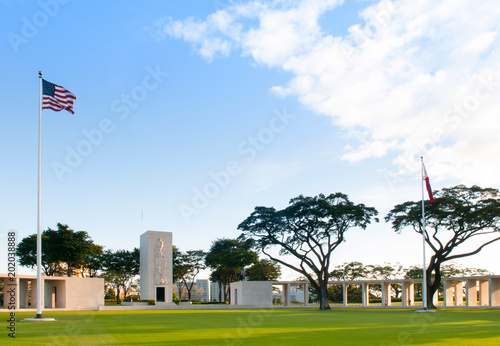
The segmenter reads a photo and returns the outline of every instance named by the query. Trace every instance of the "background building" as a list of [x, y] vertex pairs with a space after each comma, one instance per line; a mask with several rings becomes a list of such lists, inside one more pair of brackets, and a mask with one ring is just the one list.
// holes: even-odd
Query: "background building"
[[[210, 301], [210, 283], [208, 279], [200, 279], [195, 281], [193, 287], [192, 285], [191, 298], [193, 300]], [[184, 282], [176, 282], [175, 285], [176, 287], [174, 288], [179, 299], [188, 299], [186, 290]], [[188, 282], [188, 285], [192, 284]]]
[[224, 299], [223, 288], [219, 288], [219, 283], [217, 282], [210, 282], [210, 293], [211, 301], [218, 301], [219, 299], [219, 292], [220, 294], [221, 299]]

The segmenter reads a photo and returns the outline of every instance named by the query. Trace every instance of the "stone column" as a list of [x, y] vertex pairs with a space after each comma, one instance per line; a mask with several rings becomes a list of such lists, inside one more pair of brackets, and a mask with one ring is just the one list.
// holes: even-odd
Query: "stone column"
[[344, 282], [343, 284], [342, 282], [343, 292], [343, 306], [347, 306], [348, 304], [348, 285]]
[[304, 293], [304, 306], [308, 306], [309, 296], [309, 285], [310, 284], [306, 283], [303, 285]]
[[455, 293], [454, 291], [455, 297], [455, 305], [458, 306], [463, 306], [463, 282], [461, 281], [456, 281], [455, 284]]
[[388, 282], [383, 282], [381, 283], [382, 293], [382, 306], [390, 306], [391, 304], [391, 284]]
[[466, 305], [469, 306], [477, 306], [477, 281], [474, 279], [469, 279], [467, 280], [466, 281]]
[[405, 307], [410, 305], [410, 301], [409, 288], [410, 283], [404, 281], [402, 282], [401, 283], [402, 294], [401, 296], [402, 302], [402, 306]]
[[362, 306], [369, 306], [369, 284], [364, 282], [362, 284]]
[[444, 296], [443, 298], [444, 306], [453, 306], [453, 291], [454, 285], [453, 281], [449, 280], [443, 280], [443, 292]]
[[415, 305], [415, 283], [411, 283], [409, 287], [409, 293], [410, 305], [413, 306]]
[[489, 281], [487, 280], [480, 280], [479, 283], [479, 305], [482, 306], [488, 306], [489, 304]]
[[287, 306], [288, 298], [288, 285], [286, 284], [282, 284], [282, 302], [283, 306]]
[[500, 306], [500, 278], [490, 278], [489, 281], [489, 291], [490, 299], [489, 306]]
[[173, 291], [172, 272], [172, 232], [148, 231], [140, 236], [140, 268], [141, 290], [141, 299], [153, 299], [158, 301], [162, 292], [164, 292], [164, 303], [171, 303]]

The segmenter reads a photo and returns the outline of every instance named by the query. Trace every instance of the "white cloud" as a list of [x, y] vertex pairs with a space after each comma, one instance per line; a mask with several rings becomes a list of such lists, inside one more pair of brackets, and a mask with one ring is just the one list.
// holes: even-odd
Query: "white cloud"
[[151, 31], [154, 38], [160, 41], [164, 40], [168, 37], [172, 37], [177, 39], [181, 39], [194, 45], [198, 53], [209, 61], [218, 56], [224, 57], [229, 55], [232, 45], [232, 37], [225, 38], [220, 36], [220, 32], [231, 32], [236, 33], [238, 30], [238, 25], [233, 25], [230, 18], [222, 10], [209, 17], [207, 21], [198, 21], [193, 18], [189, 18], [183, 21], [176, 21], [169, 17], [159, 19], [154, 24], [154, 28], [148, 27], [147, 30]]
[[342, 159], [352, 162], [355, 162], [370, 158], [380, 158], [386, 155], [388, 150], [396, 146], [397, 145], [397, 141], [388, 142], [376, 140], [376, 141], [371, 142], [360, 145], [357, 149], [349, 150], [349, 152], [343, 155]]
[[258, 63], [290, 72], [293, 76], [287, 84], [273, 87], [271, 91], [281, 96], [293, 96], [316, 112], [331, 117], [334, 124], [349, 132], [364, 133], [359, 138], [359, 146], [350, 148], [342, 157], [351, 162], [393, 154], [401, 173], [418, 170], [418, 158], [424, 153], [429, 164], [438, 167], [440, 175], [477, 183], [499, 184], [500, 160], [493, 159], [500, 151], [500, 125], [498, 113], [500, 106], [500, 40], [498, 36], [500, 9], [496, 1], [448, 0], [437, 2], [430, 0], [382, 0], [366, 8], [360, 15], [360, 23], [349, 28], [347, 36], [337, 37], [324, 31], [320, 24], [320, 18], [326, 11], [335, 11], [342, 1], [253, 1], [219, 10], [202, 21], [193, 20], [157, 22], [156, 35], [181, 38], [193, 45], [197, 52], [207, 59], [230, 54], [231, 50], [238, 49]]
[[494, 32], [484, 32], [480, 34], [476, 37], [472, 39], [470, 43], [464, 46], [464, 50], [477, 51], [481, 52], [482, 51], [488, 48], [494, 41], [498, 33], [496, 31]]
[[265, 64], [269, 66], [280, 66], [287, 62], [289, 58], [298, 55], [303, 54], [313, 47], [314, 42], [321, 36], [321, 29], [318, 23], [319, 16], [326, 10], [330, 9], [341, 3], [341, 1], [309, 1], [307, 2], [299, 2], [295, 7], [284, 9], [280, 8], [264, 11], [259, 14], [259, 28], [252, 28], [244, 35], [242, 45], [245, 54], [251, 55], [256, 62]]

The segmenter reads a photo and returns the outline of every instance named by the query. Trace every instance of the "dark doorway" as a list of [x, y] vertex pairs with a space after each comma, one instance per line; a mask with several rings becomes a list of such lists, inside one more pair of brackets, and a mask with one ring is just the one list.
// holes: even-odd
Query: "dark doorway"
[[156, 301], [159, 302], [165, 302], [165, 288], [163, 287], [157, 287], [156, 290]]

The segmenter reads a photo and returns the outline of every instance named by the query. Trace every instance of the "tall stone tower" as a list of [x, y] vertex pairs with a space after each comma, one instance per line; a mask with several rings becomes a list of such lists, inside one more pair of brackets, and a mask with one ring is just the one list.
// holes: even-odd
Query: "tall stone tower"
[[172, 275], [172, 232], [148, 231], [140, 235], [140, 287], [141, 285], [140, 295], [141, 299], [154, 299], [157, 304], [168, 303], [172, 303], [173, 288]]

